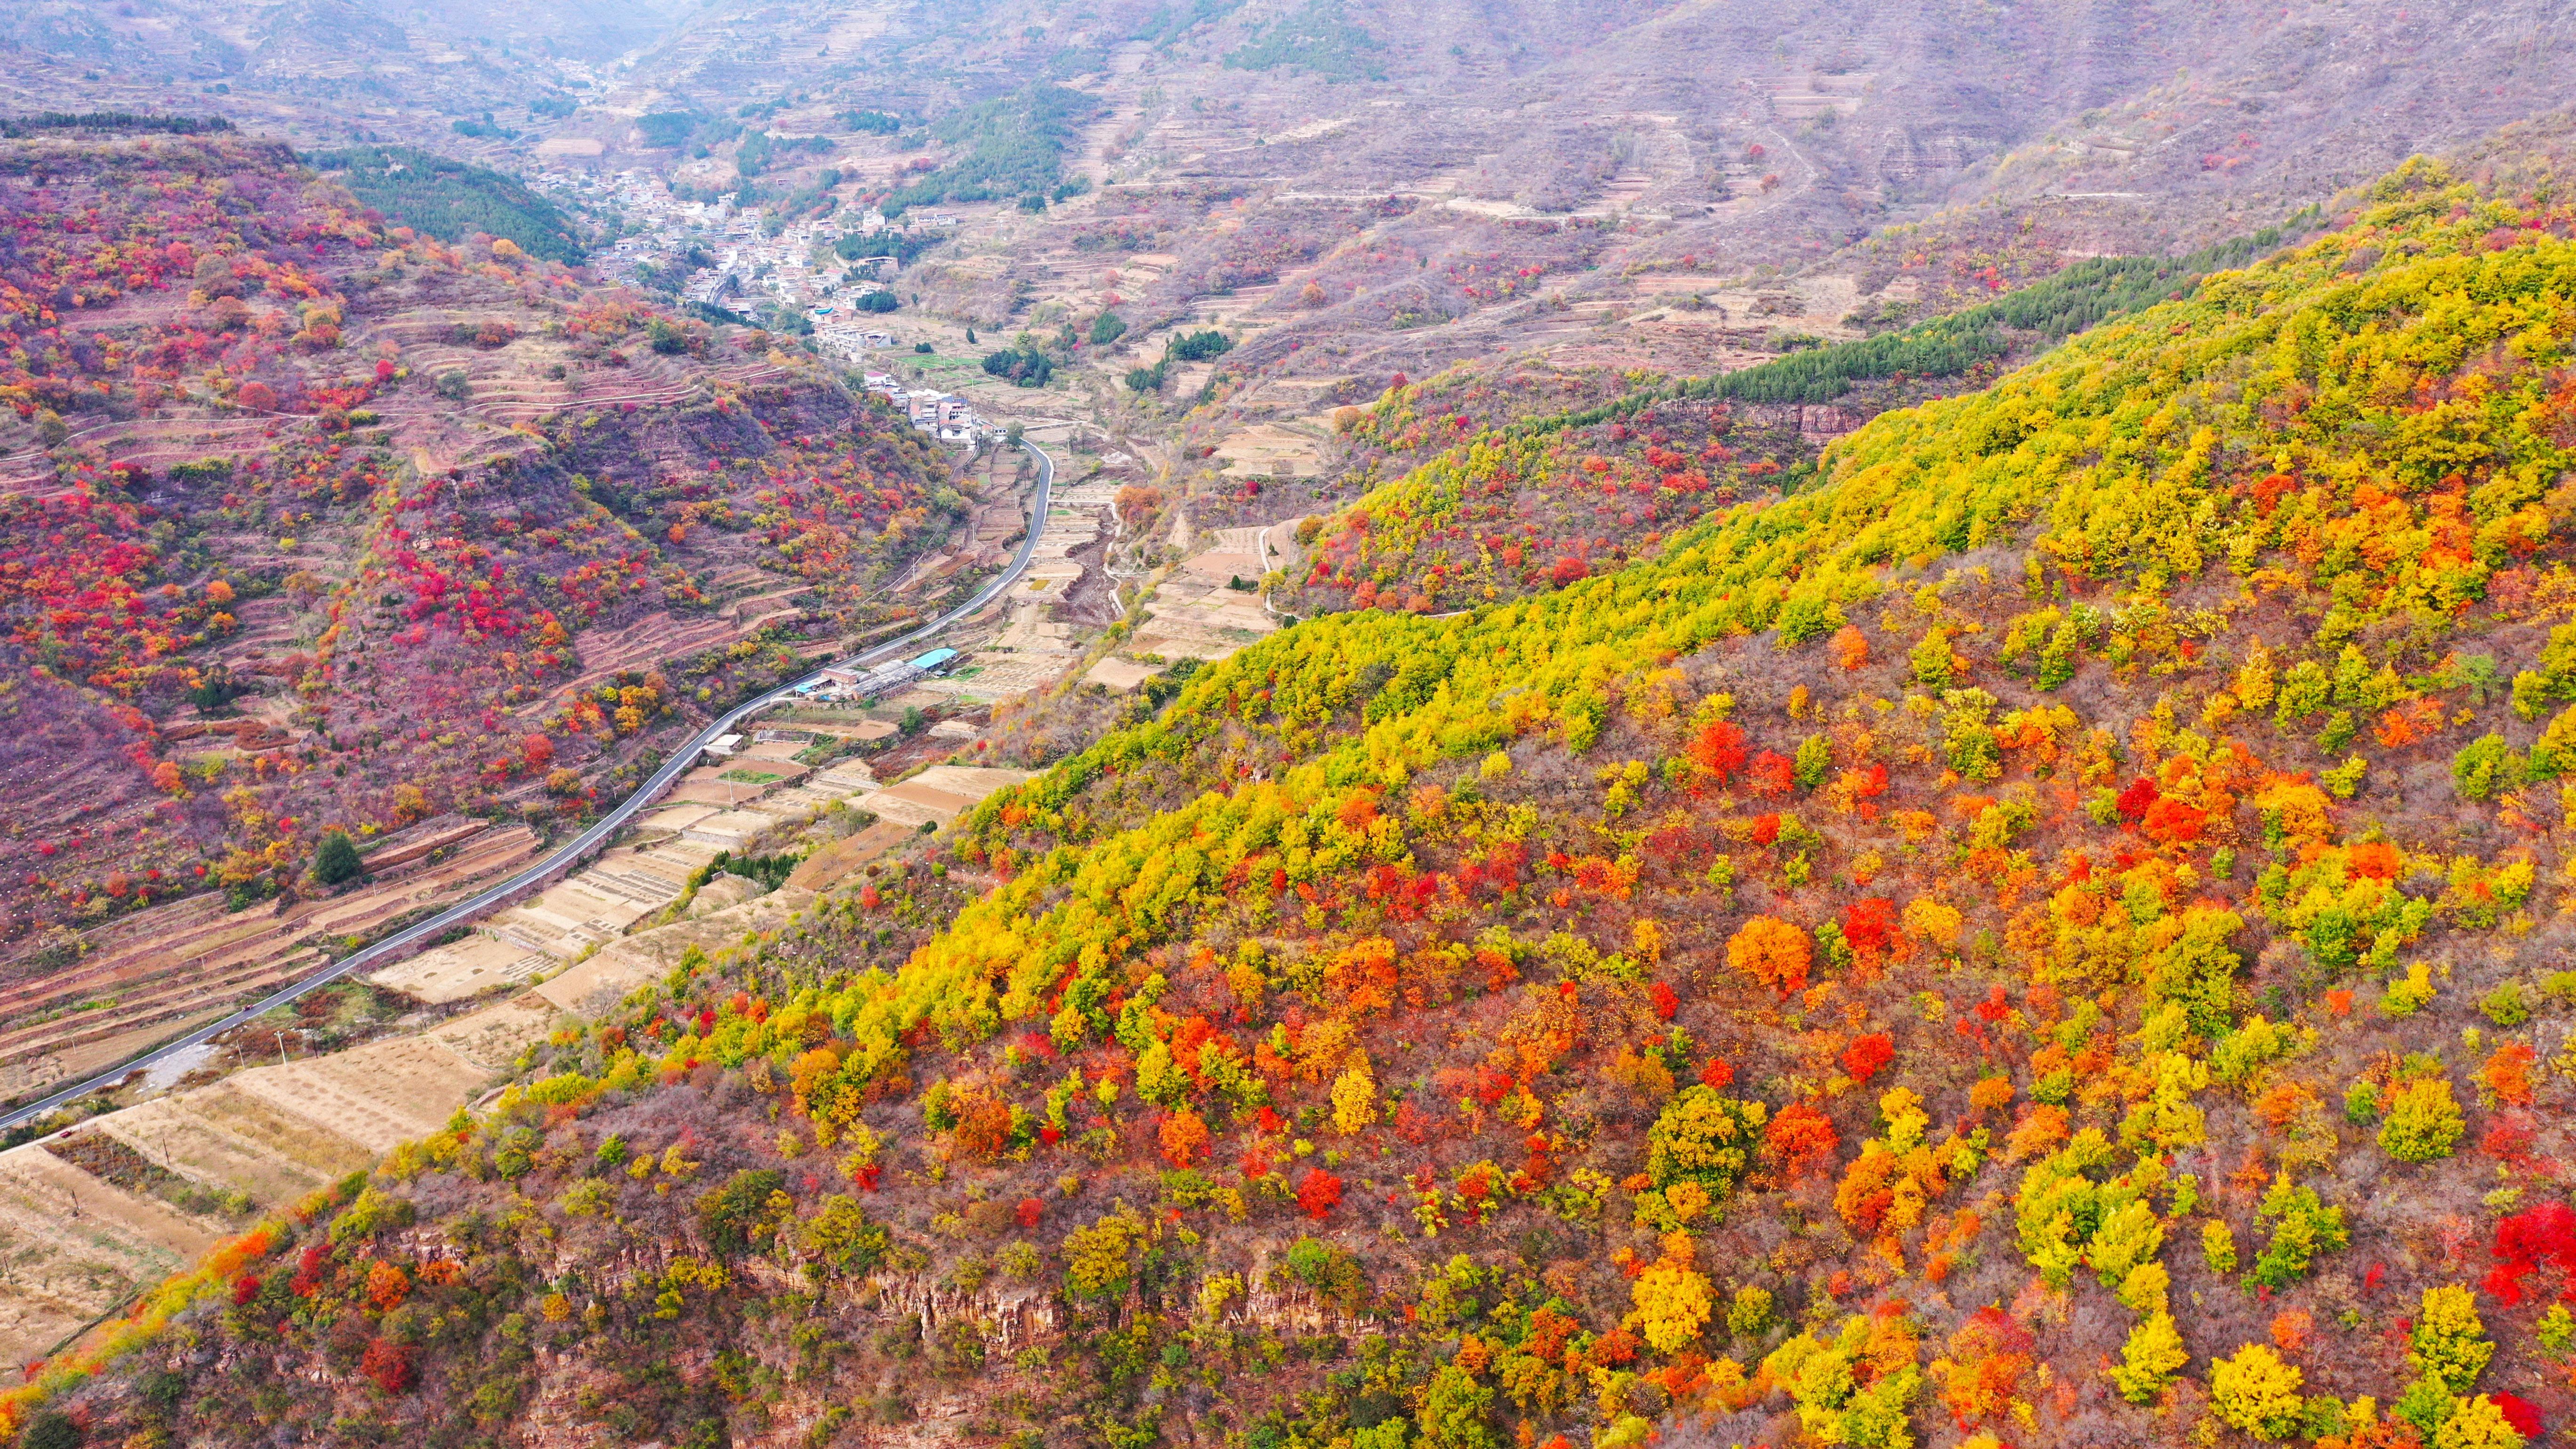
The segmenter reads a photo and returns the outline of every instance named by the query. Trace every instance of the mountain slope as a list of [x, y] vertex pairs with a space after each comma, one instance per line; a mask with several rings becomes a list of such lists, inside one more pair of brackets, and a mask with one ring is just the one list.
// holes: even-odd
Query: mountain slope
[[0, 716], [12, 722], [0, 765], [19, 805], [0, 853], [0, 937], [25, 973], [78, 949], [67, 934], [190, 890], [228, 889], [237, 903], [299, 888], [321, 831], [375, 832], [449, 810], [568, 821], [636, 782], [650, 758], [742, 693], [800, 671], [807, 654], [908, 612], [871, 594], [944, 536], [966, 507], [939, 455], [902, 421], [753, 333], [714, 334], [480, 233], [447, 244], [389, 225], [276, 147], [249, 140], [71, 130], [8, 141], [0, 159], [0, 544]]
[[1882, 416], [1826, 453], [1815, 489], [1725, 510], [1624, 569], [1447, 619], [1371, 610], [1318, 618], [1147, 694], [1150, 712], [773, 939], [693, 960], [609, 1021], [558, 1037], [523, 1089], [314, 1210], [273, 1263], [210, 1281], [146, 1370], [54, 1380], [15, 1412], [211, 1443], [265, 1431], [562, 1442], [962, 1442], [1363, 1446], [1682, 1442], [2516, 1444], [2565, 1412], [2576, 1233], [2558, 1166], [2569, 1152], [2565, 855], [2576, 627], [2564, 624], [2576, 445], [2576, 212], [2407, 167], [2340, 230], [2075, 340], [1981, 392]]

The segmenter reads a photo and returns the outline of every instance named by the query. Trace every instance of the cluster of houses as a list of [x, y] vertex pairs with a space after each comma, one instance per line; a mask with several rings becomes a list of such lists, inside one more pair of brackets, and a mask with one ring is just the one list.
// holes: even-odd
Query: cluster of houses
[[867, 352], [893, 348], [898, 341], [890, 331], [866, 325], [862, 320], [868, 313], [849, 317], [827, 317], [818, 321], [814, 335], [816, 343], [850, 366], [862, 365]]
[[818, 340], [855, 363], [863, 351], [893, 345], [891, 335], [866, 325], [875, 314], [861, 306], [868, 295], [890, 291], [900, 263], [892, 255], [843, 259], [833, 248], [843, 239], [953, 231], [959, 218], [947, 213], [913, 213], [893, 222], [873, 207], [855, 219], [807, 219], [772, 231], [761, 207], [738, 207], [731, 194], [709, 202], [683, 201], [652, 173], [628, 169], [605, 175], [550, 170], [529, 178], [532, 187], [587, 210], [612, 214], [625, 232], [596, 255], [592, 265], [613, 279], [632, 282], [697, 249], [711, 256], [712, 263], [692, 270], [681, 290], [682, 299], [742, 312], [764, 303], [804, 315], [815, 323]]
[[866, 668], [848, 664], [826, 667], [817, 679], [798, 686], [796, 691], [822, 701], [864, 701], [888, 698], [922, 680], [940, 674], [959, 663], [960, 655], [956, 649], [941, 647], [909, 659]]
[[923, 388], [906, 389], [892, 374], [870, 373], [864, 375], [865, 390], [882, 396], [909, 417], [914, 427], [929, 432], [942, 441], [970, 442], [985, 425], [964, 396]]

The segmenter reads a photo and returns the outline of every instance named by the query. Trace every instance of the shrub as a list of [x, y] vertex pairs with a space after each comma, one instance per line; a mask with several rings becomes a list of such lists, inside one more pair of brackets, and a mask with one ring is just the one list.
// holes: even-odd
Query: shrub
[[2122, 1305], [2143, 1316], [2166, 1313], [2171, 1282], [2170, 1271], [2160, 1262], [2150, 1261], [2139, 1264], [2129, 1271], [2115, 1290], [2115, 1296]]
[[2244, 1345], [2232, 1359], [2219, 1359], [2212, 1362], [2209, 1375], [2210, 1409], [2221, 1421], [2266, 1442], [2285, 1438], [2296, 1431], [2306, 1404], [2300, 1392], [2304, 1380], [2300, 1369], [2283, 1362], [2272, 1348], [2257, 1344]]
[[2275, 725], [2285, 730], [2295, 721], [2317, 712], [2325, 707], [2331, 698], [2331, 680], [2323, 666], [2312, 660], [2304, 660], [2279, 675], [2275, 699]]
[[414, 1220], [416, 1210], [412, 1200], [385, 1193], [372, 1186], [363, 1189], [350, 1204], [331, 1224], [329, 1238], [334, 1247], [371, 1238], [380, 1232], [409, 1226]]
[[1972, 688], [1946, 691], [1942, 696], [1944, 711], [1942, 723], [1945, 756], [1951, 768], [1968, 780], [1991, 780], [2000, 774], [2001, 753], [1991, 721], [1998, 700], [1985, 690]]
[[2505, 981], [2480, 1000], [2480, 1010], [2496, 1026], [2509, 1029], [2520, 1025], [2529, 1020], [2531, 1013], [2517, 981]]
[[737, 1256], [755, 1246], [766, 1244], [775, 1230], [778, 1219], [792, 1212], [792, 1203], [782, 1213], [772, 1199], [783, 1197], [784, 1176], [775, 1169], [749, 1169], [736, 1172], [723, 1184], [699, 1196], [695, 1206], [699, 1226], [710, 1247], [721, 1256]]
[[2434, 1076], [2416, 1080], [2401, 1087], [2378, 1134], [2379, 1145], [2395, 1160], [2420, 1163], [2449, 1157], [2465, 1131], [2463, 1116], [2447, 1077]]
[[2189, 1359], [2171, 1314], [2159, 1311], [2144, 1318], [2131, 1330], [2123, 1349], [2122, 1363], [2108, 1371], [2115, 1387], [2130, 1403], [2145, 1404], [2155, 1399]]
[[1765, 1289], [1746, 1285], [1735, 1292], [1728, 1311], [1727, 1326], [1730, 1333], [1743, 1338], [1756, 1338], [1770, 1327], [1774, 1313], [1774, 1297]]
[[2551, 1305], [2535, 1326], [2535, 1337], [2545, 1352], [2562, 1356], [2576, 1346], [2576, 1313], [2571, 1313], [2566, 1304], [2562, 1302]]
[[453, 402], [464, 402], [470, 400], [472, 393], [471, 381], [468, 373], [462, 369], [449, 369], [438, 374], [433, 381], [433, 390], [438, 397]]
[[2382, 993], [2378, 1008], [2382, 1015], [2393, 1019], [2407, 1017], [2435, 999], [2436, 989], [2431, 980], [2429, 968], [2425, 963], [2418, 962], [2410, 965], [2402, 979], [2387, 986]]
[[1715, 1308], [1710, 1281], [1686, 1263], [1669, 1256], [1649, 1266], [1632, 1286], [1632, 1297], [1640, 1316], [1640, 1327], [1649, 1345], [1660, 1353], [1673, 1354], [1697, 1342]]
[[2533, 779], [2548, 779], [2576, 772], [2576, 708], [2570, 708], [2557, 715], [2534, 744], [2525, 764], [2526, 774]]
[[1831, 771], [1832, 761], [1830, 742], [1824, 735], [1811, 735], [1801, 742], [1794, 757], [1794, 776], [1796, 785], [1803, 790], [1813, 790], [1822, 785]]
[[825, 1195], [816, 1213], [802, 1221], [796, 1232], [802, 1247], [838, 1276], [858, 1276], [871, 1271], [884, 1259], [890, 1247], [890, 1235], [885, 1227], [870, 1221], [858, 1202], [846, 1194]]
[[1133, 1212], [1124, 1208], [1068, 1235], [1063, 1246], [1066, 1289], [1080, 1299], [1110, 1300], [1123, 1294], [1135, 1272], [1136, 1262], [1148, 1238], [1147, 1224]]
[[2129, 1202], [2103, 1216], [2087, 1248], [2088, 1259], [2106, 1287], [2119, 1288], [2133, 1270], [2152, 1260], [2164, 1241], [2164, 1228], [2150, 1205], [2142, 1199]]
[[1495, 1391], [1453, 1363], [1439, 1368], [1423, 1391], [1417, 1416], [1420, 1449], [1491, 1449], [1496, 1440], [1488, 1421]]
[[1352, 1065], [1335, 1080], [1330, 1093], [1333, 1125], [1343, 1135], [1355, 1135], [1377, 1121], [1380, 1115], [1377, 1085], [1364, 1054], [1355, 1054]]
[[2277, 1178], [2258, 1209], [2258, 1219], [2272, 1224], [2269, 1240], [2248, 1275], [2248, 1281], [2278, 1290], [2308, 1274], [2318, 1253], [2343, 1249], [2351, 1240], [2342, 1207], [2325, 1205], [2312, 1188], [2292, 1184], [2286, 1174]]
[[2232, 1228], [2222, 1219], [2213, 1219], [2204, 1224], [2202, 1239], [2205, 1259], [2212, 1272], [2223, 1275], [2235, 1271], [2238, 1259]]
[[[2489, 1396], [2480, 1394], [2457, 1405], [2434, 1433], [2433, 1449], [2521, 1449], [2527, 1440], [2536, 1438], [2538, 1415], [2529, 1406], [2508, 1395]], [[2524, 1423], [2516, 1423], [2506, 1401], [2526, 1410]]]
[[1648, 1133], [1648, 1175], [1658, 1189], [1683, 1180], [1699, 1182], [1717, 1200], [1726, 1197], [1748, 1169], [1751, 1151], [1768, 1114], [1762, 1102], [1732, 1099], [1705, 1085], [1694, 1085], [1668, 1102]]
[[2462, 748], [2452, 759], [2452, 774], [2458, 794], [2465, 800], [2482, 801], [2493, 798], [2499, 791], [2519, 782], [2519, 765], [2502, 735], [2491, 733]]
[[2488, 1341], [2470, 1289], [2460, 1285], [2446, 1285], [2425, 1290], [2410, 1341], [2409, 1363], [2418, 1373], [2437, 1380], [2454, 1395], [2466, 1394], [2475, 1384], [2494, 1354], [2494, 1345]]

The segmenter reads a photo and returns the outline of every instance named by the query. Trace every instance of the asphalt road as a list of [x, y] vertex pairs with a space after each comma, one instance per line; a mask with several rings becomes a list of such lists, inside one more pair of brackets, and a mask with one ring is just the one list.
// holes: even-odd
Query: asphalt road
[[[9, 1110], [0, 1117], [0, 1131], [14, 1127], [239, 1026], [327, 984], [380, 966], [418, 945], [541, 886], [602, 847], [633, 816], [696, 764], [705, 746], [820, 676], [820, 669], [757, 697], [711, 723], [673, 754], [656, 773], [591, 827], [538, 863], [427, 920], [407, 928], [230, 1015], [34, 1103]], [[969, 600], [913, 632], [870, 648], [835, 664], [871, 664], [925, 643], [954, 622], [984, 607], [1016, 581], [1029, 564], [1046, 519], [1055, 467], [1050, 455], [1025, 439], [1021, 444], [1041, 465], [1026, 538], [1007, 568]]]

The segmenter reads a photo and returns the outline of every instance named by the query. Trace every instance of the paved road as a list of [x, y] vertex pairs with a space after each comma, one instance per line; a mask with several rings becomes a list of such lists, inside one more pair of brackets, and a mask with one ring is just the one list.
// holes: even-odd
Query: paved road
[[[328, 983], [375, 968], [432, 938], [534, 890], [604, 845], [624, 824], [697, 763], [705, 744], [736, 730], [752, 716], [786, 699], [798, 686], [819, 678], [820, 669], [741, 705], [704, 728], [634, 792], [589, 829], [536, 864], [429, 919], [405, 929], [220, 1020], [165, 1043], [110, 1070], [0, 1116], [0, 1130], [12, 1128], [264, 1014]], [[987, 605], [1019, 578], [1030, 561], [1046, 520], [1054, 472], [1052, 457], [1032, 442], [1020, 444], [1039, 461], [1040, 470], [1026, 539], [1006, 569], [965, 603], [910, 633], [871, 647], [838, 664], [870, 664], [928, 641], [957, 620]]]

